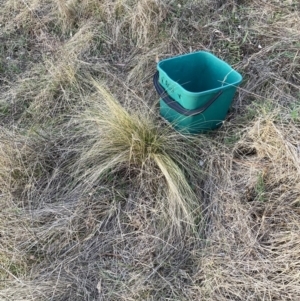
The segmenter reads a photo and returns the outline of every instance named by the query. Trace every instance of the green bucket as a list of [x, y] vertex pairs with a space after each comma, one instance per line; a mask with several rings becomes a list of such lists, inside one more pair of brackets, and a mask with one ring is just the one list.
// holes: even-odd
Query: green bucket
[[231, 104], [238, 85], [242, 80], [242, 76], [229, 65], [225, 62], [210, 53], [203, 51], [178, 56], [160, 61], [157, 66], [157, 71], [153, 79], [154, 85], [160, 96], [160, 114], [174, 126], [178, 130], [184, 133], [189, 133], [194, 134], [199, 133], [217, 128], [222, 125]]

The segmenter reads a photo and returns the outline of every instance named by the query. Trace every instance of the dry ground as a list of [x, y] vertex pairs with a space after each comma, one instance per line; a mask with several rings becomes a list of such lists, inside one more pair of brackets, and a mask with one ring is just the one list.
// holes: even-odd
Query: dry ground
[[[0, 284], [0, 300], [10, 301], [29, 300], [78, 301], [183, 300], [239, 301], [250, 300], [300, 300], [300, 7], [299, 0], [227, 0], [0, 0]], [[194, 137], [183, 136], [172, 129], [158, 115], [158, 98], [151, 83], [157, 60], [197, 50], [210, 51], [228, 62], [243, 75], [244, 80], [237, 93], [227, 119], [219, 130]]]

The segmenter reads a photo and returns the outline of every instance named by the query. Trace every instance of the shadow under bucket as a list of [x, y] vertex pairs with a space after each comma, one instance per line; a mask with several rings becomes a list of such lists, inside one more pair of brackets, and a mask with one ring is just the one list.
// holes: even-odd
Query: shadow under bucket
[[174, 126], [178, 130], [184, 133], [188, 133], [195, 134], [214, 129], [219, 127], [225, 119], [237, 88], [242, 80], [242, 76], [229, 65], [225, 62], [208, 52], [202, 51], [178, 56], [160, 61], [157, 66], [157, 71], [153, 79], [154, 85], [160, 97], [160, 114]]

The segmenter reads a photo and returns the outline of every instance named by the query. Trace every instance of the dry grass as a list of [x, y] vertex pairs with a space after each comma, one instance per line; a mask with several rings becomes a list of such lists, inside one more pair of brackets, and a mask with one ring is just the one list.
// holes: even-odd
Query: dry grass
[[201, 290], [208, 300], [246, 299], [253, 300], [291, 300], [299, 295], [299, 282], [298, 278], [299, 254], [298, 248], [299, 244], [299, 202], [300, 198], [299, 181], [299, 144], [298, 140], [299, 132], [299, 126], [291, 122], [283, 123], [276, 122], [273, 116], [266, 116], [258, 119], [235, 147], [230, 175], [226, 179], [221, 191], [217, 191], [211, 196], [213, 209], [210, 233], [207, 238], [208, 242], [205, 253], [199, 266], [201, 270], [200, 277], [204, 284]]
[[27, 152], [26, 146], [23, 139], [16, 135], [2, 128], [1, 127], [0, 138], [0, 193], [1, 197], [0, 208], [0, 279], [0, 289], [4, 288], [6, 285], [6, 281], [13, 280], [19, 281], [19, 279], [26, 274], [27, 260], [25, 252], [20, 249], [18, 245], [22, 236], [22, 231], [21, 229], [24, 225], [23, 221], [19, 221], [22, 215], [21, 211], [14, 197], [20, 190], [20, 186], [26, 184], [26, 173], [22, 164], [21, 155]]
[[[210, 1], [202, 0], [176, 1], [86, 0], [82, 1], [36, 0], [25, 1], [3, 0], [0, 12], [0, 279], [0, 300], [51, 300], [55, 301], [110, 300], [219, 300], [300, 300], [299, 266], [300, 138], [299, 71], [300, 7], [298, 1]], [[209, 50], [230, 63], [244, 75], [244, 81], [222, 128], [213, 133], [191, 137], [183, 136], [175, 131], [158, 116], [157, 96], [152, 83], [156, 60], [200, 49]]]
[[[166, 215], [166, 223], [180, 231], [184, 226], [182, 222], [188, 223], [189, 227], [193, 225], [193, 219], [194, 212], [199, 206], [199, 202], [186, 177], [187, 174], [192, 182], [196, 178], [200, 179], [199, 154], [192, 152], [191, 148], [198, 149], [192, 138], [187, 138], [175, 132], [169, 127], [162, 127], [152, 114], [143, 108], [138, 112], [129, 113], [100, 84], [95, 82], [98, 95], [85, 99], [89, 104], [89, 109], [70, 123], [75, 129], [74, 139], [80, 136], [80, 145], [76, 147], [79, 157], [74, 165], [75, 173], [74, 178], [82, 180], [87, 191], [100, 184], [103, 177], [110, 177], [114, 174], [118, 174], [125, 179], [129, 177], [132, 184], [132, 189], [141, 189], [151, 191], [160, 191], [159, 187], [165, 188], [158, 193], [154, 193], [157, 200], [157, 211]], [[65, 132], [71, 132], [68, 128]]]
[[21, 123], [23, 119], [35, 120], [37, 122], [44, 122], [67, 111], [75, 101], [71, 99], [76, 97], [76, 93], [78, 94], [80, 90], [80, 84], [77, 82], [81, 80], [79, 71], [82, 66], [81, 57], [90, 48], [90, 43], [93, 38], [93, 28], [92, 24], [87, 23], [75, 34], [67, 40], [65, 44], [59, 46], [55, 54], [52, 58], [46, 59], [41, 63], [36, 64], [28, 71], [25, 78], [20, 78], [15, 82], [8, 83], [10, 86], [14, 86], [13, 89], [7, 89], [2, 96], [2, 103], [9, 103], [11, 114], [15, 116]]

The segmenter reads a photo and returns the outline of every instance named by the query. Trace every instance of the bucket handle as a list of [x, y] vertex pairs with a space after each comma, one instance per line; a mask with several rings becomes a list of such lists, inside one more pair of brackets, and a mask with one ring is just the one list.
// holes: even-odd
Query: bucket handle
[[217, 94], [216, 94], [204, 105], [203, 106], [196, 109], [190, 110], [183, 107], [176, 101], [168, 95], [167, 91], [161, 86], [158, 80], [159, 76], [159, 72], [158, 71], [154, 74], [153, 81], [155, 88], [159, 95], [168, 106], [179, 113], [186, 116], [192, 116], [197, 115], [204, 112], [211, 105], [216, 101], [223, 92], [221, 89]]

